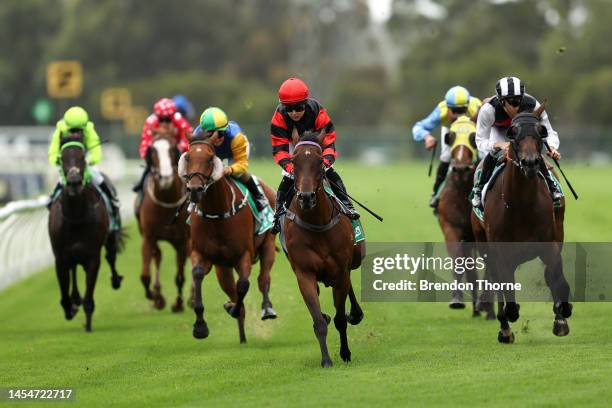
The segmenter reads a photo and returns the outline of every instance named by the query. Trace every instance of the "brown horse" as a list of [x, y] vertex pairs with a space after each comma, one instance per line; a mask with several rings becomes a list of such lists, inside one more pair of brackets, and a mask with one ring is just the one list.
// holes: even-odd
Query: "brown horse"
[[[442, 231], [444, 235], [448, 253], [451, 257], [456, 258], [472, 256], [475, 249], [473, 245], [474, 239], [470, 216], [472, 209], [468, 196], [473, 186], [473, 177], [478, 157], [475, 140], [475, 126], [472, 121], [466, 122], [455, 122], [451, 127], [450, 131], [445, 136], [445, 143], [451, 146], [451, 154], [450, 171], [440, 194], [438, 209], [438, 220]], [[480, 312], [476, 306], [477, 298], [476, 280], [477, 276], [475, 269], [471, 268], [466, 268], [465, 272], [461, 274], [454, 272], [454, 279], [460, 282], [464, 273], [468, 282], [472, 283], [472, 294], [473, 316], [479, 316]], [[455, 291], [449, 306], [454, 309], [465, 309], [461, 291]]]
[[[202, 294], [202, 283], [204, 276], [208, 274], [214, 263], [220, 286], [230, 299], [223, 307], [231, 316], [238, 319], [239, 335], [241, 344], [246, 342], [244, 327], [245, 308], [243, 302], [249, 288], [249, 279], [252, 265], [259, 256], [260, 261], [259, 288], [263, 295], [262, 310], [262, 319], [272, 318], [276, 316], [269, 299], [270, 279], [270, 271], [274, 262], [276, 249], [274, 235], [269, 231], [255, 237], [253, 216], [248, 207], [247, 199], [229, 179], [223, 176], [223, 164], [216, 155], [214, 146], [206, 138], [194, 137], [190, 144], [189, 150], [181, 159], [181, 176], [185, 177], [190, 201], [192, 248], [191, 255], [193, 280], [195, 289], [194, 308], [196, 319], [193, 329], [193, 336], [198, 339], [206, 338], [210, 333], [204, 317], [204, 308]], [[275, 192], [260, 182], [270, 203], [274, 202]], [[234, 281], [233, 268], [238, 274], [238, 280]]]
[[[514, 283], [514, 272], [520, 264], [535, 258], [539, 257], [545, 265], [545, 280], [550, 289], [554, 303], [553, 310], [555, 317], [553, 325], [553, 333], [558, 336], [565, 336], [570, 332], [566, 318], [571, 316], [572, 306], [569, 302], [570, 288], [563, 274], [561, 252], [563, 237], [564, 199], [559, 207], [554, 208], [551, 196], [543, 179], [538, 175], [544, 138], [546, 137], [546, 128], [539, 124], [539, 117], [544, 107], [540, 107], [535, 113], [521, 113], [514, 118], [507, 134], [511, 142], [506, 157], [506, 163], [492, 188], [487, 194], [484, 210], [484, 225], [473, 213], [472, 218], [474, 230], [477, 241], [491, 243], [522, 243], [518, 245], [485, 245], [480, 247], [487, 251], [489, 258], [487, 262], [488, 273], [495, 282]], [[499, 342], [506, 343], [514, 343], [514, 335], [508, 322], [518, 321], [520, 305], [516, 303], [514, 289], [498, 291], [498, 312], [497, 317], [500, 323]]]
[[[183, 204], [187, 198], [184, 184], [178, 174], [178, 162], [179, 152], [171, 135], [159, 134], [153, 139], [152, 144], [147, 153], [151, 170], [144, 187], [142, 202], [136, 211], [139, 229], [142, 236], [142, 243], [141, 247], [142, 265], [141, 280], [145, 289], [145, 298], [153, 300], [154, 307], [161, 311], [165, 305], [165, 300], [161, 292], [160, 277], [160, 265], [162, 255], [157, 241], [167, 241], [173, 246], [176, 252], [176, 264], [177, 270], [175, 278], [178, 294], [175, 302], [172, 306], [172, 312], [178, 312], [183, 311], [183, 301], [182, 292], [184, 281], [184, 268], [189, 248], [189, 227], [186, 223], [187, 212]], [[153, 291], [150, 290], [150, 263], [154, 258], [156, 270]], [[175, 221], [174, 217], [179, 207], [181, 211]]]
[[[365, 252], [365, 246], [363, 241], [356, 246], [351, 221], [338, 210], [324, 190], [324, 167], [321, 146], [325, 132], [314, 134], [306, 131], [300, 141], [296, 145], [292, 161], [294, 165], [296, 197], [292, 200], [282, 223], [288, 257], [292, 268], [295, 272], [301, 293], [313, 320], [313, 327], [320, 346], [322, 357], [321, 366], [326, 367], [333, 366], [326, 344], [327, 328], [330, 318], [320, 310], [318, 281], [332, 287], [335, 309], [334, 324], [340, 335], [340, 356], [347, 363], [351, 357], [347, 336], [347, 322], [356, 325], [362, 320], [363, 314], [353, 290], [350, 278], [350, 271], [360, 266]], [[349, 315], [345, 314], [345, 303], [348, 294], [351, 306]]]
[[[48, 226], [51, 244], [55, 257], [55, 265], [61, 293], [61, 303], [67, 320], [72, 320], [82, 302], [86, 317], [85, 328], [89, 333], [92, 329], [92, 317], [94, 310], [94, 290], [100, 265], [100, 252], [103, 245], [106, 249], [106, 257], [111, 269], [111, 281], [113, 289], [119, 289], [122, 278], [117, 272], [115, 266], [116, 256], [123, 246], [123, 230], [109, 231], [109, 218], [103, 199], [92, 183], [85, 183], [84, 175], [86, 170], [85, 147], [81, 136], [63, 138], [61, 144], [61, 164], [66, 183], [63, 187], [59, 198], [51, 205]], [[76, 278], [76, 267], [82, 265], [86, 273], [86, 291], [83, 300], [79, 294]], [[73, 286], [72, 294], [68, 295], [71, 278]]]

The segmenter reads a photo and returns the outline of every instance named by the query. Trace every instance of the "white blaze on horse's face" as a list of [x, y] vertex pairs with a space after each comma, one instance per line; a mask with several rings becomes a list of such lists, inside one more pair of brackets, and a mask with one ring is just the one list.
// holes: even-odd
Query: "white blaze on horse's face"
[[171, 147], [170, 142], [166, 139], [158, 139], [153, 144], [153, 148], [156, 150], [159, 163], [160, 188], [169, 188], [172, 183], [173, 179], [173, 172], [172, 161], [170, 156], [171, 152]]

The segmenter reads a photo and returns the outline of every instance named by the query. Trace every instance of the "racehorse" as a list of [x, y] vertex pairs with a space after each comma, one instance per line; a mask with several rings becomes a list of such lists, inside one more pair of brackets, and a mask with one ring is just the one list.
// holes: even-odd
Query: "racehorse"
[[[173, 312], [183, 311], [183, 301], [182, 292], [184, 281], [184, 268], [189, 248], [189, 227], [186, 223], [187, 213], [183, 205], [187, 197], [184, 184], [178, 174], [178, 164], [179, 152], [171, 134], [158, 133], [154, 138], [151, 146], [147, 152], [147, 159], [150, 164], [150, 174], [145, 183], [143, 191], [142, 203], [138, 206], [136, 211], [139, 229], [142, 236], [141, 254], [142, 258], [141, 281], [145, 289], [145, 298], [153, 300], [154, 307], [159, 310], [163, 309], [165, 305], [165, 300], [161, 292], [160, 277], [161, 250], [158, 245], [158, 241], [165, 240], [173, 246], [176, 252], [176, 265], [177, 269], [175, 280], [178, 294], [175, 302], [171, 308]], [[150, 266], [152, 257], [155, 262], [155, 279], [152, 292], [150, 288]], [[178, 217], [174, 219], [178, 208], [181, 210]]]
[[[484, 221], [483, 225], [473, 213], [472, 221], [477, 241], [491, 243], [523, 243], [519, 245], [488, 245], [482, 246], [489, 251], [487, 265], [492, 279], [498, 282], [514, 283], [514, 274], [517, 266], [538, 256], [545, 265], [545, 280], [552, 294], [554, 319], [552, 332], [559, 337], [569, 334], [569, 327], [566, 319], [571, 316], [573, 306], [569, 302], [570, 288], [563, 274], [561, 252], [564, 237], [563, 226], [565, 203], [563, 198], [559, 207], [553, 207], [553, 202], [545, 181], [538, 173], [540, 160], [544, 160], [540, 153], [547, 134], [546, 128], [539, 124], [539, 118], [545, 107], [541, 106], [533, 113], [520, 113], [512, 121], [507, 133], [511, 143], [506, 154], [506, 163], [493, 186], [487, 194], [484, 210]], [[497, 317], [500, 323], [499, 342], [506, 343], [514, 342], [514, 335], [509, 324], [518, 320], [520, 305], [516, 303], [514, 290], [510, 289], [498, 291], [498, 310]]]
[[[282, 222], [282, 228], [289, 260], [296, 277], [300, 291], [313, 320], [314, 332], [318, 340], [322, 356], [321, 367], [332, 367], [332, 362], [327, 347], [326, 339], [330, 317], [322, 312], [320, 307], [318, 281], [332, 287], [335, 310], [334, 323], [340, 335], [340, 356], [346, 362], [350, 362], [351, 356], [347, 336], [347, 322], [356, 325], [362, 320], [363, 314], [354, 293], [350, 278], [350, 271], [360, 266], [366, 249], [363, 241], [356, 246], [351, 222], [348, 217], [341, 213], [324, 190], [324, 165], [321, 146], [325, 135], [323, 131], [319, 133], [305, 132], [295, 147], [293, 159], [296, 196], [292, 200]], [[348, 294], [351, 306], [349, 315], [345, 314], [345, 303]]]
[[[117, 253], [123, 249], [123, 230], [109, 231], [109, 217], [103, 199], [92, 183], [85, 183], [85, 148], [82, 137], [68, 137], [61, 140], [61, 165], [66, 182], [58, 199], [51, 205], [48, 226], [51, 244], [55, 257], [55, 266], [61, 292], [61, 303], [67, 320], [72, 320], [82, 302], [86, 317], [85, 328], [89, 333], [92, 329], [92, 317], [94, 310], [94, 290], [100, 265], [100, 252], [103, 245], [106, 249], [106, 259], [111, 269], [111, 284], [114, 289], [119, 289], [122, 278], [116, 271], [115, 264]], [[80, 264], [86, 272], [86, 291], [83, 300], [79, 294], [76, 277], [76, 268]], [[73, 287], [71, 296], [68, 294], [71, 278]]]
[[[208, 274], [214, 263], [219, 284], [230, 300], [223, 306], [231, 316], [238, 319], [239, 337], [241, 344], [246, 342], [244, 327], [245, 310], [243, 302], [249, 288], [249, 279], [252, 265], [259, 257], [260, 263], [260, 271], [258, 279], [259, 289], [263, 294], [262, 311], [262, 319], [277, 317], [269, 298], [270, 280], [270, 271], [274, 262], [276, 249], [274, 235], [269, 231], [256, 236], [253, 216], [248, 207], [247, 198], [229, 178], [223, 176], [223, 162], [216, 156], [214, 147], [207, 137], [195, 137], [191, 140], [188, 152], [184, 154], [179, 165], [179, 173], [186, 179], [190, 203], [192, 248], [191, 255], [193, 283], [195, 288], [194, 295], [194, 309], [196, 320], [193, 329], [193, 336], [198, 339], [205, 339], [210, 333], [204, 317], [204, 307], [202, 295], [202, 283], [204, 276]], [[274, 202], [275, 192], [265, 185], [259, 180], [270, 203]], [[238, 280], [234, 282], [233, 269], [238, 273]]]
[[[474, 126], [473, 122], [467, 122], [473, 126], [467, 126], [462, 123], [454, 124], [445, 136], [445, 143], [451, 147], [451, 155], [450, 170], [440, 194], [438, 209], [438, 220], [445, 239], [448, 253], [454, 259], [472, 256], [475, 250], [470, 214], [472, 209], [468, 196], [473, 186], [473, 177], [478, 157], [475, 140]], [[476, 269], [465, 267], [466, 280], [472, 284], [472, 294], [473, 316], [481, 315], [477, 306]], [[462, 291], [455, 291], [449, 307], [456, 309], [463, 309], [465, 305], [462, 300]], [[463, 274], [454, 273], [455, 281], [461, 281]], [[493, 311], [489, 309], [489, 313], [493, 319]]]

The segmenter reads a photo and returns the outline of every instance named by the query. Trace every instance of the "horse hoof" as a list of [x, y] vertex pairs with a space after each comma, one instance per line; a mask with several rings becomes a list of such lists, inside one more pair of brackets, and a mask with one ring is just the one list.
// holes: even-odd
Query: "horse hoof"
[[486, 320], [496, 320], [496, 316], [494, 311], [493, 310], [489, 310], [487, 311]]
[[176, 302], [171, 307], [172, 312], [175, 313], [179, 313], [184, 311], [184, 308], [182, 303]]
[[163, 310], [166, 304], [165, 299], [161, 294], [157, 294], [159, 295], [155, 296], [154, 303], [154, 307], [158, 310]]
[[331, 321], [331, 317], [327, 314], [326, 313], [322, 313], [322, 316], [326, 322], [327, 325], [329, 325]]
[[111, 282], [112, 288], [116, 290], [120, 288], [123, 277], [124, 276], [118, 275], [111, 277]]
[[205, 322], [196, 322], [193, 327], [193, 334], [194, 338], [199, 339], [203, 339], [207, 338], [209, 334], [209, 330]]
[[340, 352], [340, 355], [343, 361], [348, 363], [349, 362], [351, 361], [351, 353], [348, 349], [346, 352]]
[[235, 306], [237, 305], [235, 305], [230, 309], [229, 313], [231, 317], [236, 318], [236, 319], [240, 317], [240, 309], [242, 309]]
[[363, 311], [362, 313], [354, 315], [350, 313], [346, 314], [346, 319], [349, 324], [353, 325], [357, 325], [363, 320], [364, 316]]
[[477, 318], [481, 316], [481, 312], [478, 310], [473, 310], [472, 317]]
[[498, 342], [506, 344], [510, 344], [514, 343], [515, 339], [514, 333], [512, 332], [509, 333], [511, 334], [507, 336], [502, 333], [502, 331], [499, 331], [498, 336]]
[[145, 292], [145, 297], [150, 300], [154, 300], [154, 298], [153, 294], [149, 291]]
[[553, 334], [560, 337], [566, 336], [568, 335], [570, 331], [569, 326], [566, 320], [564, 319], [555, 319], [553, 325]]
[[223, 307], [227, 313], [231, 315], [231, 311], [233, 308], [235, 304], [234, 303], [230, 301], [226, 301], [223, 305]]
[[333, 366], [331, 359], [327, 358], [323, 358], [321, 362], [321, 367], [324, 368], [329, 368]]
[[262, 315], [261, 320], [276, 319], [277, 317], [277, 315], [274, 309], [270, 306], [262, 308]]
[[91, 325], [85, 324], [84, 327], [86, 332], [90, 333], [92, 332], [92, 328]]
[[458, 301], [453, 301], [449, 303], [449, 308], [454, 309], [462, 309], [466, 308], [465, 303]]

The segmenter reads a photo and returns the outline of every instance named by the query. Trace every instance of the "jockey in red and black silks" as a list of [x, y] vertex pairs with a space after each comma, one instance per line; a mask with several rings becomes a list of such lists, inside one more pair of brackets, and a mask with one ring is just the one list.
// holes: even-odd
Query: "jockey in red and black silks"
[[322, 153], [326, 170], [326, 176], [331, 182], [331, 186], [334, 192], [346, 206], [350, 213], [351, 218], [356, 219], [360, 216], [355, 210], [350, 199], [345, 195], [346, 189], [342, 180], [333, 167], [337, 154], [335, 146], [336, 132], [326, 109], [317, 101], [309, 97], [309, 90], [307, 85], [301, 80], [297, 78], [288, 78], [280, 87], [278, 93], [280, 102], [275, 111], [271, 121], [271, 142], [273, 149], [274, 160], [283, 170], [283, 178], [278, 188], [276, 202], [275, 231], [278, 232], [279, 218], [285, 211], [285, 207], [290, 201], [292, 188], [294, 183], [292, 157], [294, 147], [298, 142], [301, 135], [306, 131], [319, 132], [323, 130], [325, 134], [322, 146]]

